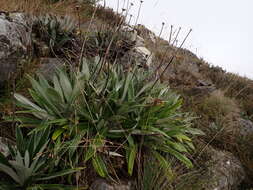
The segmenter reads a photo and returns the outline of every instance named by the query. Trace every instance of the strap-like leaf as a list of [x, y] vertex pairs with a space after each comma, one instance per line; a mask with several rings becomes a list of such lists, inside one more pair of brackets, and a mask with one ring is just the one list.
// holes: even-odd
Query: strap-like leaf
[[171, 166], [168, 160], [165, 159], [167, 158], [164, 158], [161, 154], [156, 151], [152, 151], [152, 155], [156, 158], [161, 166], [161, 168], [165, 171], [166, 177], [169, 179], [167, 180], [171, 180], [173, 177], [173, 173], [171, 169]]
[[19, 178], [15, 171], [10, 167], [6, 165], [2, 164], [0, 164], [0, 170], [8, 175], [15, 181], [19, 184], [22, 185], [22, 183]]
[[62, 128], [55, 130], [52, 136], [52, 140], [55, 140], [66, 130]]
[[47, 114], [47, 112], [43, 109], [33, 103], [29, 100], [23, 96], [19, 94], [15, 93], [14, 95], [15, 99], [21, 103], [22, 104], [34, 109], [37, 113], [35, 113], [35, 116], [39, 117], [41, 119], [45, 119], [45, 117]]
[[66, 100], [69, 101], [69, 100], [71, 96], [72, 90], [72, 86], [70, 81], [66, 74], [62, 69], [59, 74], [60, 82], [61, 87]]
[[36, 179], [36, 181], [41, 181], [48, 180], [63, 176], [70, 174], [75, 173], [79, 171], [85, 169], [83, 168], [76, 168], [72, 169], [69, 169], [63, 170], [59, 172], [53, 173], [47, 175]]
[[97, 155], [93, 157], [92, 160], [92, 164], [97, 173], [102, 177], [106, 177], [108, 174], [107, 168], [106, 168], [105, 164], [100, 155]]
[[7, 166], [11, 166], [10, 165], [6, 157], [0, 152], [0, 163]]
[[188, 168], [192, 168], [193, 166], [192, 162], [187, 158], [184, 154], [180, 153], [177, 151], [167, 146], [164, 146], [160, 147], [156, 147], [162, 151], [167, 152], [174, 156], [179, 160], [185, 164]]
[[23, 135], [21, 131], [20, 127], [16, 127], [16, 138], [17, 150], [21, 151], [19, 152], [25, 152], [23, 150], [25, 149], [24, 144], [25, 146], [26, 141], [24, 140]]
[[128, 172], [130, 176], [132, 175], [134, 166], [135, 160], [137, 153], [137, 147], [136, 145], [132, 145], [131, 147], [131, 145], [127, 148], [126, 152], [127, 150], [127, 158], [128, 168]]

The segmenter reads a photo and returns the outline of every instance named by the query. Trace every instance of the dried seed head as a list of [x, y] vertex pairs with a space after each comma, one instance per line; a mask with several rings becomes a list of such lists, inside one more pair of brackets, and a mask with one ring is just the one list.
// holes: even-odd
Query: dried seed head
[[78, 5], [74, 7], [77, 9], [75, 10], [79, 10], [80, 8], [80, 6]]

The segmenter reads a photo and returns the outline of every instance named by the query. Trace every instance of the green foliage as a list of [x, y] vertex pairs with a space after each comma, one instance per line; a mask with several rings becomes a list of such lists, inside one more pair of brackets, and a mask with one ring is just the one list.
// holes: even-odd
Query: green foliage
[[172, 189], [173, 177], [172, 171], [170, 170], [170, 166], [166, 167], [160, 167], [162, 166], [158, 164], [156, 159], [150, 155], [146, 155], [144, 159], [143, 170], [141, 173], [141, 175], [136, 182], [136, 189], [141, 190], [168, 190]]
[[135, 45], [135, 43], [131, 38], [132, 33], [123, 31], [115, 31], [115, 29], [110, 29], [108, 28], [107, 30], [103, 31], [94, 32], [89, 35], [88, 38], [85, 49], [88, 55], [95, 56], [93, 55], [98, 55], [103, 57], [106, 53], [108, 53], [107, 58], [108, 60], [113, 61], [117, 58], [121, 57]]
[[[14, 94], [20, 106], [26, 110], [18, 113], [28, 113], [35, 117], [20, 117], [16, 119], [21, 122], [23, 126], [31, 126], [36, 127], [35, 131], [51, 127], [53, 128], [53, 132], [52, 139], [56, 142], [55, 149], [58, 154], [68, 156], [70, 160], [76, 153], [79, 156], [74, 158], [78, 164], [78, 159], [87, 161], [91, 161], [94, 168], [100, 176], [105, 177], [109, 175], [110, 171], [108, 170], [109, 160], [115, 157], [125, 157], [129, 175], [133, 174], [135, 170], [137, 155], [147, 152], [153, 156], [163, 168], [169, 169], [169, 164], [163, 155], [168, 154], [174, 156], [188, 167], [192, 167], [192, 162], [184, 155], [194, 148], [190, 136], [202, 134], [199, 130], [190, 127], [192, 118], [187, 114], [179, 112], [182, 101], [179, 96], [173, 93], [169, 88], [164, 85], [159, 83], [154, 86], [154, 82], [146, 80], [150, 75], [145, 71], [135, 68], [130, 71], [125, 71], [122, 65], [109, 65], [102, 59], [96, 57], [95, 61], [84, 60], [80, 71], [73, 72], [73, 70], [67, 72], [63, 69], [59, 69], [52, 81], [48, 81], [41, 76], [36, 79], [29, 77], [32, 84], [30, 92], [33, 102], [19, 94]], [[84, 159], [79, 158], [83, 153]]]
[[16, 133], [17, 147], [11, 148], [10, 149], [12, 159], [9, 161], [5, 158], [3, 154], [0, 153], [0, 158], [1, 156], [0, 162], [1, 162], [0, 166], [0, 170], [9, 175], [15, 182], [21, 186], [25, 186], [28, 184], [32, 177], [34, 177], [38, 175], [38, 171], [45, 166], [46, 162], [43, 153], [45, 149], [48, 142], [48, 137], [47, 139], [48, 132], [37, 134], [33, 133], [35, 134], [29, 139], [24, 139], [20, 129], [18, 127]]
[[[17, 126], [16, 133], [16, 141], [17, 145], [13, 147], [10, 146], [9, 149], [11, 154], [11, 158], [7, 159], [0, 151], [0, 171], [8, 175], [14, 181], [16, 185], [10, 185], [8, 184], [4, 185], [0, 185], [0, 190], [1, 188], [12, 189], [16, 189], [21, 187], [31, 189], [37, 189], [34, 187], [41, 185], [33, 185], [39, 181], [49, 180], [55, 178], [72, 173], [78, 171], [73, 169], [63, 171], [55, 173], [50, 172], [50, 174], [44, 174], [44, 171], [50, 167], [51, 160], [49, 156], [48, 152], [45, 151], [48, 145], [49, 139], [50, 128], [36, 133], [32, 133], [29, 137], [25, 138], [24, 137], [20, 129]], [[50, 187], [49, 183], [47, 187]]]
[[74, 35], [77, 24], [70, 16], [59, 17], [48, 14], [47, 15], [41, 16], [36, 18], [33, 23], [33, 33], [37, 36], [35, 37], [45, 42], [50, 47], [53, 52], [54, 53], [60, 51], [61, 49], [70, 45]]

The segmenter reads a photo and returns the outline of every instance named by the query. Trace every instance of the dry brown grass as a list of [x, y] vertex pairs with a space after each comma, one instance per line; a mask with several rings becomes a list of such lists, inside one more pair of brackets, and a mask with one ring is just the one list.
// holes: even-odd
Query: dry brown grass
[[48, 14], [52, 14], [62, 16], [67, 15], [80, 20], [81, 24], [90, 21], [95, 10], [96, 13], [95, 15], [95, 19], [99, 20], [110, 25], [114, 25], [121, 20], [121, 16], [114, 12], [112, 9], [99, 6], [98, 5], [96, 9], [92, 4], [86, 3], [81, 3], [76, 0], [68, 0], [60, 1], [56, 3], [51, 3], [47, 0], [7, 0], [9, 1], [4, 0], [0, 0], [1, 11], [12, 12], [22, 12], [29, 13], [33, 15]]
[[225, 91], [217, 90], [206, 97], [201, 99], [194, 97], [191, 102], [188, 110], [194, 111], [199, 118], [195, 122], [196, 127], [204, 131], [206, 135], [201, 137], [201, 140], [206, 144], [219, 149], [228, 151], [232, 153], [239, 158], [245, 168], [245, 170], [248, 174], [248, 177], [252, 179], [253, 165], [253, 158], [252, 145], [253, 135], [247, 135], [241, 136], [242, 123], [240, 122], [241, 116], [242, 111], [238, 104], [238, 100], [225, 96]]
[[23, 12], [30, 13], [34, 15], [36, 15], [46, 13], [52, 13], [62, 15], [68, 14], [72, 15], [76, 15], [76, 12], [75, 7], [79, 4], [75, 1], [61, 1], [57, 3], [52, 4], [45, 0], [7, 0], [9, 1], [4, 0], [0, 0], [0, 6], [3, 11], [18, 12]]
[[208, 116], [210, 121], [218, 118], [221, 117], [225, 117], [230, 114], [239, 115], [240, 111], [237, 104], [234, 100], [230, 98], [225, 96], [224, 94], [225, 93], [220, 90], [217, 90], [210, 94], [210, 96], [205, 99], [200, 107], [201, 112]]
[[238, 143], [236, 140], [238, 136], [238, 131], [239, 127], [237, 122], [240, 117], [241, 110], [238, 105], [237, 101], [229, 97], [225, 96], [223, 91], [217, 90], [210, 94], [202, 97], [195, 96], [191, 97], [185, 97], [186, 105], [185, 103], [184, 109], [191, 112], [195, 113], [197, 118], [194, 123], [196, 127], [204, 131], [206, 135], [201, 137], [201, 140], [208, 144], [212, 145], [214, 147], [224, 150], [234, 150]]

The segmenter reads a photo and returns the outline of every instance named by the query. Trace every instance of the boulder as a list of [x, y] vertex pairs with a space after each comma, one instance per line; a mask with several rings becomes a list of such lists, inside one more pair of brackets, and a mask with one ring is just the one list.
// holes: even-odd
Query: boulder
[[231, 152], [217, 150], [208, 145], [203, 151], [202, 157], [207, 160], [201, 166], [201, 168], [205, 168], [200, 172], [192, 173], [190, 177], [191, 180], [186, 183], [182, 189], [187, 190], [237, 190], [245, 179], [246, 175], [243, 167], [241, 163]]
[[239, 118], [237, 122], [238, 122], [240, 136], [252, 136], [253, 134], [253, 122], [247, 119]]
[[152, 31], [148, 29], [143, 25], [138, 24], [140, 25], [135, 26], [135, 30], [137, 30], [138, 35], [145, 39], [146, 40], [147, 40], [153, 43], [154, 44], [156, 43], [157, 39], [156, 35]]
[[142, 37], [138, 35], [136, 30], [134, 29], [129, 30], [131, 29], [125, 31], [128, 32], [130, 37], [130, 40], [133, 42], [135, 42], [135, 47], [144, 47], [145, 45], [145, 41]]
[[138, 35], [138, 29], [135, 28], [130, 26], [125, 25], [122, 28], [123, 31], [129, 34], [129, 40], [135, 44], [133, 48], [130, 51], [126, 52], [124, 56], [120, 58], [120, 60], [119, 61], [128, 67], [130, 66], [128, 65], [137, 65], [144, 68], [150, 68], [151, 64], [152, 66], [153, 56], [151, 52], [145, 45], [145, 39], [140, 35]]
[[119, 62], [128, 67], [131, 65], [138, 65], [140, 67], [147, 69], [151, 67], [153, 58], [152, 53], [145, 47], [137, 47], [135, 46], [134, 48], [124, 54], [124, 56], [119, 59]]
[[217, 190], [224, 190], [237, 189], [245, 178], [245, 173], [242, 165], [240, 161], [231, 153], [230, 152], [213, 150], [211, 154], [212, 154], [211, 159], [209, 162], [210, 166], [208, 169], [207, 175], [205, 176], [208, 176], [209, 182], [204, 185], [204, 189], [208, 190], [212, 189]]
[[145, 41], [142, 37], [141, 38], [138, 34], [135, 40], [135, 44], [136, 42], [135, 46], [138, 47], [144, 47], [145, 45]]
[[10, 77], [11, 73], [15, 73], [19, 62], [23, 59], [31, 52], [32, 48], [31, 31], [29, 27], [29, 21], [28, 17], [24, 14], [20, 13], [0, 13], [0, 83], [7, 80]]
[[235, 131], [234, 136], [234, 147], [231, 147], [231, 151], [235, 152], [242, 163], [244, 165], [247, 176], [246, 182], [252, 186], [253, 186], [253, 143], [252, 145], [253, 139], [253, 125], [252, 121], [249, 120], [244, 118], [237, 118], [237, 121], [235, 121], [235, 126], [237, 130]]
[[98, 179], [94, 181], [89, 189], [92, 190], [133, 190], [132, 183], [130, 181], [126, 182], [112, 183], [110, 183], [105, 180], [101, 179]]
[[152, 53], [145, 47], [135, 47], [132, 54], [134, 56], [136, 63], [137, 64], [141, 66], [145, 65], [149, 67], [152, 65]]

